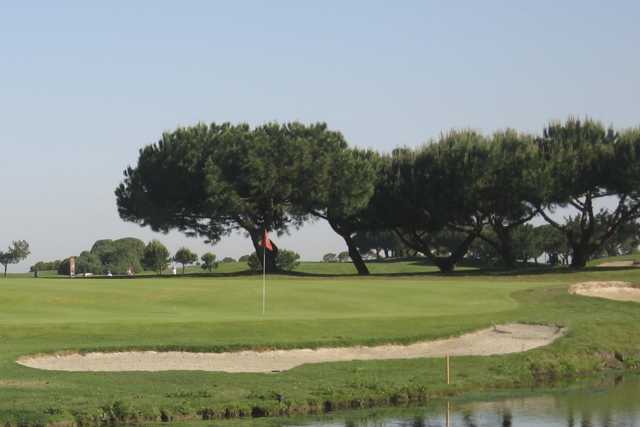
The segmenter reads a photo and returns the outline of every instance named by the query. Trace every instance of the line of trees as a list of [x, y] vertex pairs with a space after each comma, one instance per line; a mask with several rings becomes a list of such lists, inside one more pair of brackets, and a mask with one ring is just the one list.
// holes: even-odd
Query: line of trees
[[[360, 274], [369, 273], [361, 255], [369, 233], [379, 233], [402, 243], [403, 249], [424, 255], [443, 271], [452, 271], [459, 261], [482, 248], [490, 248], [505, 266], [512, 267], [523, 257], [519, 245], [532, 218], [542, 218], [560, 241], [569, 249], [567, 259], [574, 268], [584, 267], [589, 259], [601, 253], [640, 217], [640, 129], [617, 130], [590, 119], [573, 119], [550, 123], [539, 136], [508, 130], [486, 135], [470, 130], [453, 130], [417, 148], [401, 147], [388, 154], [349, 147], [342, 135], [323, 124], [271, 123], [253, 128], [245, 124], [201, 124], [165, 133], [159, 142], [142, 148], [136, 167], [127, 168], [123, 182], [115, 189], [120, 217], [161, 232], [175, 229], [214, 243], [236, 230], [247, 232], [257, 254], [262, 254], [259, 242], [265, 228], [281, 235], [311, 219], [323, 218], [345, 242], [349, 256]], [[266, 270], [276, 271], [277, 246], [273, 252], [267, 252]], [[551, 257], [565, 253], [549, 247], [543, 250]], [[559, 208], [569, 212], [562, 221], [557, 217]]]

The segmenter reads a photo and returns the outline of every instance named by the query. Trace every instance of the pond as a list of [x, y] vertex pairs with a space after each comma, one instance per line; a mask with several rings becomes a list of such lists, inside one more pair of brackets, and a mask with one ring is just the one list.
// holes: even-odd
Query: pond
[[346, 413], [338, 413], [327, 417], [310, 420], [271, 420], [270, 425], [277, 425], [317, 427], [374, 427], [410, 426], [415, 427], [446, 427], [450, 426], [479, 427], [489, 426], [544, 427], [625, 427], [640, 426], [640, 377], [632, 376], [606, 379], [585, 387], [574, 386], [566, 389], [543, 392], [538, 391], [505, 393], [492, 399], [470, 398], [435, 403], [425, 408], [413, 408]]

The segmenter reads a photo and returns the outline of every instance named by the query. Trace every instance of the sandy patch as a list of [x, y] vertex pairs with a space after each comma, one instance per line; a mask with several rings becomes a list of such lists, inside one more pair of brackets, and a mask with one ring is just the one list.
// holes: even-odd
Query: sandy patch
[[161, 352], [148, 351], [51, 355], [24, 357], [18, 360], [18, 364], [39, 369], [62, 371], [157, 371], [180, 370], [239, 372], [262, 372], [285, 371], [300, 365], [313, 363], [364, 360], [407, 359], [429, 357], [475, 355], [484, 356], [520, 352], [547, 345], [564, 334], [564, 329], [552, 326], [515, 324], [506, 324], [451, 338], [405, 345], [385, 345], [369, 347], [360, 346], [356, 347], [258, 351], [248, 351], [217, 353]]
[[595, 281], [585, 282], [572, 285], [569, 289], [569, 293], [574, 294], [608, 299], [620, 301], [629, 301], [640, 302], [640, 288], [628, 282], [618, 281], [607, 281], [603, 282]]
[[599, 267], [640, 267], [640, 265], [636, 264], [634, 260], [629, 260], [627, 261], [614, 261], [602, 263], [597, 265]]

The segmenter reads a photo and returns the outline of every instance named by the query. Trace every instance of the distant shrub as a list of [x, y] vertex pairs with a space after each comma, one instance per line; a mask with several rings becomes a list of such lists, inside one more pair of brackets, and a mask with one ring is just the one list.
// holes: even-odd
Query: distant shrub
[[143, 264], [146, 269], [155, 271], [160, 274], [168, 265], [170, 261], [170, 255], [168, 250], [162, 243], [157, 240], [152, 240], [147, 245], [144, 251]]
[[348, 262], [350, 259], [349, 253], [347, 251], [343, 251], [338, 254], [338, 258], [339, 262]]
[[284, 271], [290, 271], [299, 265], [300, 255], [293, 251], [282, 249], [280, 249], [277, 256], [276, 260], [276, 264], [278, 268]]
[[248, 262], [251, 256], [252, 255], [245, 255], [241, 256], [238, 260], [240, 262]]
[[335, 253], [328, 253], [323, 256], [323, 262], [335, 262], [337, 261], [337, 257]]
[[[284, 249], [279, 249], [275, 262], [278, 269], [284, 271], [290, 271], [299, 265], [300, 255], [296, 252]], [[258, 258], [257, 254], [255, 252], [249, 256], [247, 262], [251, 270], [260, 272], [263, 268], [261, 262]]]
[[230, 257], [226, 257], [224, 258], [223, 258], [222, 262], [225, 263], [232, 263], [237, 261], [234, 258]]
[[216, 262], [216, 255], [210, 252], [203, 254], [201, 258], [202, 263], [201, 265], [202, 269], [211, 272], [218, 267], [218, 262]]
[[40, 261], [30, 267], [30, 272], [41, 271], [57, 271], [60, 266], [62, 262], [62, 260], [56, 260], [54, 261]]

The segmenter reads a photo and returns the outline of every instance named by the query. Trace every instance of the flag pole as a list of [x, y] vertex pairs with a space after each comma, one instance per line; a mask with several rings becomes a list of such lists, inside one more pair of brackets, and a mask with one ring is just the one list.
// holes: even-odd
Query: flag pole
[[266, 244], [265, 242], [265, 247], [263, 247], [263, 279], [262, 300], [262, 312], [263, 316], [265, 314], [266, 300], [266, 248]]

